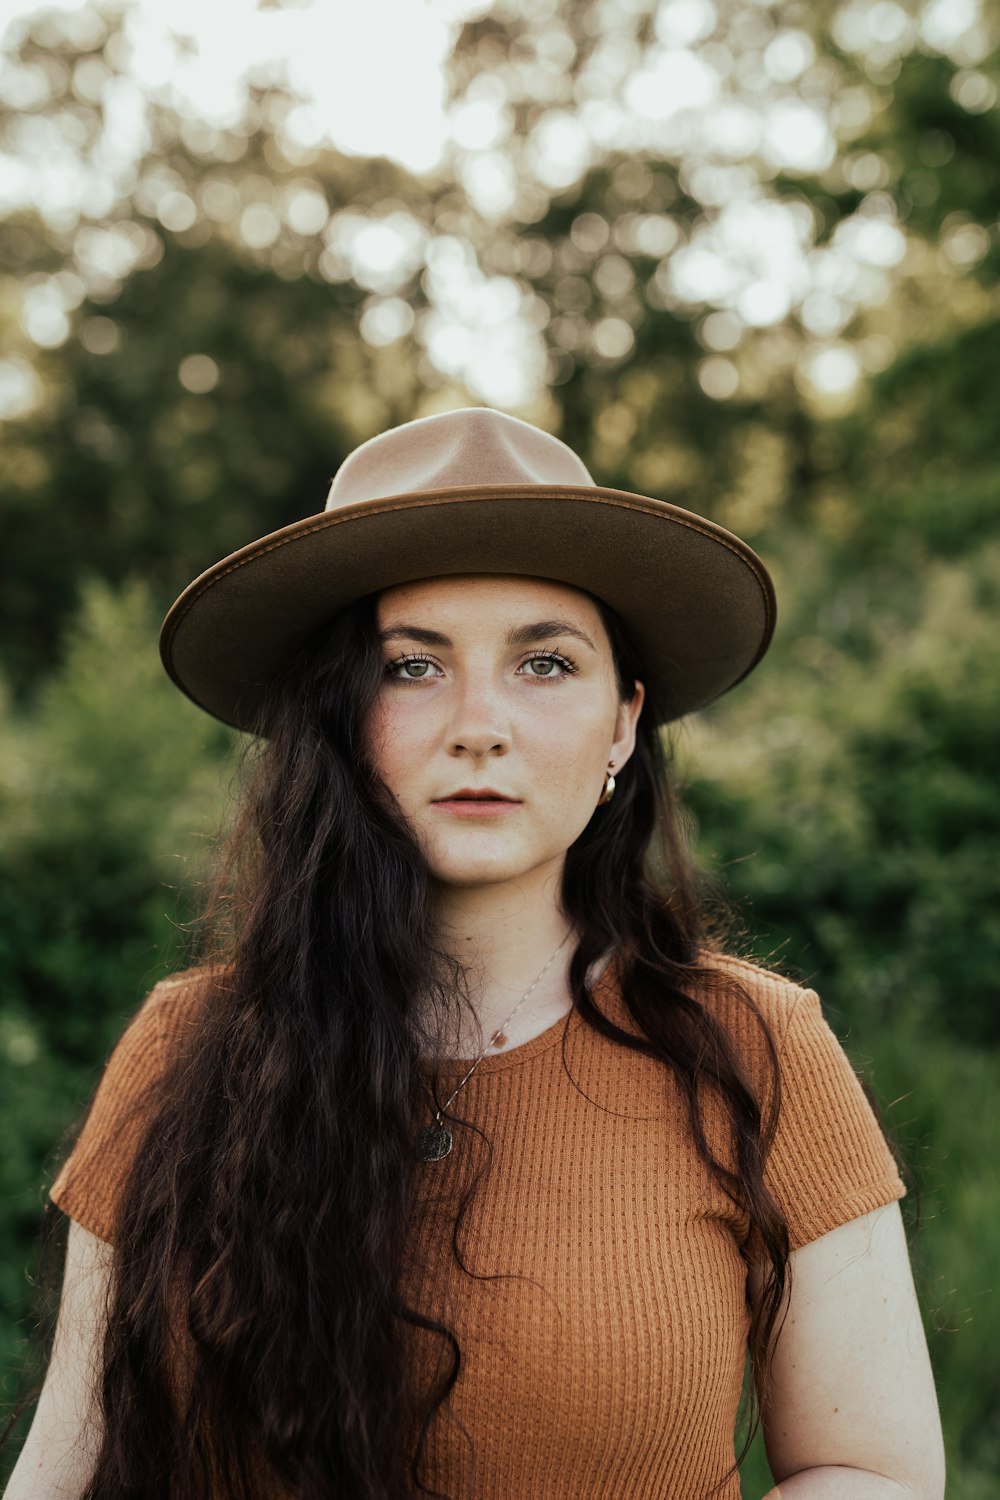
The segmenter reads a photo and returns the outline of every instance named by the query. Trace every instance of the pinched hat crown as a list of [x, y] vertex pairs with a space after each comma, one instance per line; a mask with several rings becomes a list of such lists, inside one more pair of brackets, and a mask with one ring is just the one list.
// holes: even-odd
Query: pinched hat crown
[[412, 421], [366, 441], [345, 459], [330, 487], [325, 507], [329, 511], [344, 505], [405, 493], [484, 485], [594, 485], [594, 481], [578, 456], [563, 441], [517, 418], [485, 408], [466, 408]]
[[664, 501], [596, 485], [580, 458], [561, 440], [516, 418], [487, 408], [467, 408], [412, 421], [370, 439], [346, 457], [331, 484], [324, 510], [253, 542], [212, 566], [185, 589], [163, 620], [159, 650], [169, 675], [194, 702], [229, 724], [263, 734], [270, 688], [312, 635], [356, 599], [423, 578], [489, 573], [538, 577], [580, 588], [618, 612], [640, 650], [651, 702], [661, 702], [661, 723], [702, 706], [741, 680], [764, 654], [774, 629], [774, 593], [767, 570], [748, 545], [707, 518]]

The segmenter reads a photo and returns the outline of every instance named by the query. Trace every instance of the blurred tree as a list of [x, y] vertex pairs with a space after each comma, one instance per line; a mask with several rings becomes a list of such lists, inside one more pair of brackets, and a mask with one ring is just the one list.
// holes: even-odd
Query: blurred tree
[[[780, 591], [793, 621], [761, 671], [755, 694], [718, 706], [684, 732], [682, 747], [690, 800], [700, 820], [703, 849], [725, 873], [728, 885], [746, 904], [761, 951], [775, 951], [821, 988], [838, 1015], [865, 1037], [873, 1024], [893, 1027], [918, 1020], [928, 1038], [944, 1031], [972, 1045], [1000, 1043], [996, 990], [1000, 943], [1000, 880], [993, 852], [1000, 832], [1000, 802], [992, 769], [1000, 717], [995, 690], [1000, 658], [996, 625], [1000, 549], [995, 542], [976, 559], [922, 566], [917, 622], [909, 625], [868, 593], [873, 581], [865, 576], [819, 600], [807, 544]], [[862, 617], [870, 649], [843, 650], [835, 637], [852, 629], [847, 609]]]
[[239, 737], [182, 702], [160, 667], [155, 642], [159, 612], [145, 583], [132, 582], [119, 593], [93, 577], [81, 584], [81, 606], [63, 636], [61, 662], [41, 686], [30, 714], [6, 711], [0, 717], [0, 963], [4, 977], [0, 1015], [0, 1129], [9, 1144], [0, 1166], [0, 1307], [0, 1362], [8, 1372], [24, 1367], [28, 1331], [40, 1315], [37, 1285], [25, 1290], [24, 1268], [34, 1263], [42, 1194], [75, 1129], [106, 1059], [147, 988], [186, 960], [186, 923], [193, 918], [212, 837], [222, 826]]
[[133, 272], [112, 305], [81, 303], [77, 336], [39, 361], [46, 394], [44, 406], [18, 424], [0, 456], [6, 554], [17, 558], [17, 576], [4, 591], [5, 665], [18, 686], [30, 686], [40, 667], [51, 663], [77, 596], [77, 579], [89, 569], [117, 582], [135, 574], [150, 580], [164, 606], [188, 579], [255, 536], [322, 509], [332, 475], [344, 454], [373, 426], [390, 425], [408, 417], [416, 385], [411, 359], [390, 360], [354, 337], [359, 296], [304, 276], [292, 281], [241, 259], [218, 241], [199, 249], [157, 240], [157, 264]]
[[[344, 453], [374, 430], [408, 419], [418, 398], [418, 351], [407, 333], [424, 298], [414, 274], [420, 237], [413, 205], [426, 215], [429, 193], [387, 162], [363, 162], [328, 152], [281, 154], [276, 129], [294, 102], [277, 84], [252, 88], [245, 122], [228, 133], [203, 129], [166, 106], [149, 108], [149, 140], [128, 188], [112, 206], [100, 198], [98, 219], [57, 228], [23, 209], [0, 225], [0, 330], [8, 357], [30, 360], [40, 396], [31, 410], [9, 425], [0, 458], [5, 556], [17, 559], [0, 607], [4, 667], [18, 696], [33, 689], [39, 670], [52, 665], [66, 620], [78, 603], [77, 579], [90, 570], [117, 582], [135, 573], [150, 581], [164, 607], [190, 577], [253, 537], [322, 508], [330, 479]], [[15, 75], [36, 79], [34, 104], [0, 109], [0, 137], [10, 150], [59, 129], [77, 142], [82, 173], [100, 153], [115, 87], [126, 78], [120, 17], [108, 16], [88, 49], [75, 48], [50, 14], [35, 23], [6, 62]], [[349, 250], [376, 204], [395, 242], [374, 247], [384, 262], [356, 268]], [[376, 286], [394, 293], [390, 315], [375, 313], [360, 339]]]
[[182, 701], [162, 670], [155, 645], [158, 614], [147, 585], [133, 580], [120, 594], [98, 579], [83, 580], [81, 609], [63, 638], [61, 663], [48, 676], [29, 715], [5, 715], [0, 736], [0, 825], [3, 829], [0, 893], [0, 959], [5, 977], [4, 1005], [42, 1029], [48, 1041], [64, 1058], [80, 1060], [93, 1056], [95, 1024], [106, 1041], [129, 1010], [128, 996], [146, 976], [169, 965], [184, 945], [174, 939], [200, 877], [205, 847], [220, 825], [226, 793], [219, 775], [241, 738]]
[[[849, 433], [827, 431], [827, 418], [856, 391], [858, 373], [879, 375], [897, 355], [936, 364], [968, 329], [996, 316], [990, 296], [997, 272], [997, 27], [973, 10], [857, 3], [748, 7], [735, 0], [637, 0], [630, 4], [540, 5], [508, 0], [466, 23], [450, 64], [457, 134], [453, 170], [494, 227], [482, 251], [488, 265], [517, 276], [535, 301], [548, 346], [554, 420], [608, 481], [708, 506], [717, 518], [754, 537], [799, 516], [812, 520], [827, 491], [823, 479], [850, 459]], [[950, 368], [978, 394], [964, 420], [964, 443], [943, 445], [945, 463], [984, 462], [992, 427], [982, 406], [992, 367], [984, 332], [975, 371], [958, 356]], [[896, 440], [886, 458], [900, 488], [909, 482]], [[879, 427], [883, 438], [894, 420], [886, 399]]]

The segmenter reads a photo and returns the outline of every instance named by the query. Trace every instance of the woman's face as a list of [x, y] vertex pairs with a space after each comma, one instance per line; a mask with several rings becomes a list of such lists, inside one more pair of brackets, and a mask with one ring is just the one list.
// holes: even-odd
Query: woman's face
[[[630, 704], [619, 702], [610, 646], [599, 611], [587, 595], [572, 587], [540, 578], [500, 575], [463, 575], [422, 580], [384, 590], [376, 608], [385, 669], [381, 690], [368, 725], [369, 748], [381, 775], [413, 827], [434, 878], [451, 886], [478, 886], [517, 879], [545, 867], [560, 871], [565, 852], [594, 815], [609, 760], [618, 772], [631, 753], [645, 690], [640, 683]], [[489, 789], [513, 800], [501, 803], [449, 801], [462, 789]]]

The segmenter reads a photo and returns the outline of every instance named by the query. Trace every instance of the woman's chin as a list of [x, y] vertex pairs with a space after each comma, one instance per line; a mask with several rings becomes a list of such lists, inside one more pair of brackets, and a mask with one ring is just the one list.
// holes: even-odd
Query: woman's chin
[[500, 850], [484, 851], [435, 849], [427, 853], [428, 866], [433, 879], [443, 885], [454, 887], [469, 887], [503, 883], [520, 878], [535, 868], [539, 860], [526, 854]]
[[527, 873], [527, 868], [517, 862], [505, 863], [491, 863], [486, 861], [464, 862], [455, 861], [439, 866], [431, 865], [431, 875], [438, 884], [454, 888], [467, 888], [508, 883]]

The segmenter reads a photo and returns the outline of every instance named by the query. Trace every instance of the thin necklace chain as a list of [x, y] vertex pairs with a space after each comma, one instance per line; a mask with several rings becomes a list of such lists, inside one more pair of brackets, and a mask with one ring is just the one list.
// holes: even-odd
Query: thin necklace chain
[[[473, 1063], [457, 1087], [443, 1106], [434, 1112], [437, 1123], [441, 1122], [444, 1113], [486, 1055], [490, 1046], [494, 1044], [496, 1037], [500, 1035], [543, 977], [567, 941], [570, 935], [571, 928], [566, 934], [530, 987], [521, 998], [510, 1014], [492, 1034], [490, 1041]], [[429, 1096], [431, 1090], [427, 1089]]]

